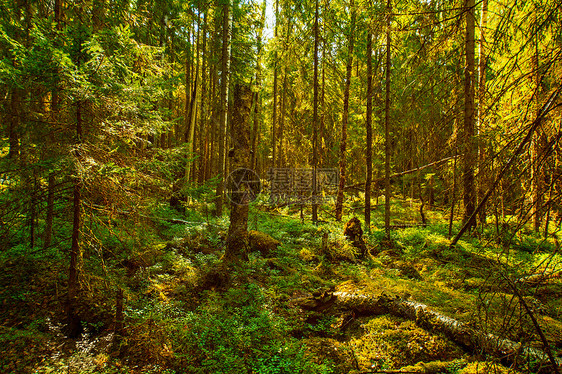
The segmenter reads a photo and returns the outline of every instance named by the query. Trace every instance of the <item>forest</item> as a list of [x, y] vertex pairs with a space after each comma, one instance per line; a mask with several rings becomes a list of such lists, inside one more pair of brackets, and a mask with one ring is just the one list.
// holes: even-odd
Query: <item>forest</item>
[[0, 0], [0, 359], [0, 373], [324, 374], [411, 373], [559, 373], [562, 369], [562, 255], [559, 237], [562, 226], [562, 1], [549, 0]]

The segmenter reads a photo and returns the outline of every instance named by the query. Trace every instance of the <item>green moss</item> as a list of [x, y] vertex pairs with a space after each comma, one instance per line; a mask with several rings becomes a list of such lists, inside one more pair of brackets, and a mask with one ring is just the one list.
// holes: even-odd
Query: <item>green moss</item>
[[265, 233], [253, 230], [250, 230], [248, 234], [249, 234], [249, 243], [251, 251], [256, 251], [260, 252], [263, 256], [267, 256], [277, 248], [280, 242], [274, 239], [269, 235]]
[[431, 334], [417, 326], [411, 321], [406, 321], [402, 319], [385, 315], [374, 318], [363, 325], [364, 335], [358, 338], [352, 339], [350, 343], [353, 348], [360, 367], [364, 369], [398, 369], [407, 365], [413, 365], [421, 361], [426, 362], [438, 360], [449, 360], [461, 357], [463, 353], [459, 348], [444, 337], [440, 335]]

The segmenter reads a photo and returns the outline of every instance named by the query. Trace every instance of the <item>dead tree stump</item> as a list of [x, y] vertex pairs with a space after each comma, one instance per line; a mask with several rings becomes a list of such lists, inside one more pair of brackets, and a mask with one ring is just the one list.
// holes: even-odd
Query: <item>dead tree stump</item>
[[362, 237], [363, 231], [361, 227], [361, 223], [357, 217], [354, 217], [345, 224], [344, 229], [344, 234], [349, 241], [351, 241], [352, 245], [359, 250], [360, 257], [364, 257], [367, 253], [366, 245]]

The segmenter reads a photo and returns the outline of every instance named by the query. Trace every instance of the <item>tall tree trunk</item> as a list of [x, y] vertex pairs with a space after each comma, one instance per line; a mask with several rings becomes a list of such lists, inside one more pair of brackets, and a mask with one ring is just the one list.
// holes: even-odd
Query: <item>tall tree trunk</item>
[[[80, 238], [81, 216], [81, 189], [82, 185], [80, 177], [78, 175], [74, 178], [73, 195], [73, 224], [71, 241], [69, 270], [68, 289], [66, 310], [68, 334], [70, 338], [75, 338], [79, 336], [81, 332], [81, 321], [76, 309], [77, 299], [79, 289], [78, 276], [78, 263], [80, 252], [80, 246], [79, 242]], [[76, 137], [77, 149], [75, 152], [76, 163], [80, 157], [80, 152], [79, 148], [82, 141], [82, 129], [83, 125], [82, 110], [82, 102], [78, 101], [76, 113]]]
[[553, 161], [553, 165], [550, 165], [550, 172], [547, 173], [547, 177], [549, 184], [548, 195], [548, 199], [545, 205], [547, 209], [545, 216], [544, 231], [543, 238], [547, 239], [549, 235], [549, 226], [551, 218], [551, 214], [553, 202], [553, 191], [555, 187], [555, 182], [557, 178], [555, 176], [555, 170], [559, 170], [558, 165], [558, 160], [556, 157]]
[[55, 176], [54, 172], [50, 172], [48, 177], [47, 196], [47, 202], [45, 224], [45, 228], [43, 234], [43, 249], [45, 250], [50, 247], [52, 239], [52, 232], [54, 217], [54, 211], [55, 189]]
[[314, 48], [313, 65], [314, 69], [313, 80], [313, 88], [314, 92], [313, 103], [313, 153], [312, 157], [313, 175], [313, 186], [312, 197], [313, 201], [312, 208], [312, 220], [315, 224], [318, 220], [318, 205], [316, 200], [318, 195], [317, 186], [318, 149], [318, 96], [319, 92], [318, 75], [318, 60], [319, 38], [319, 0], [315, 0], [315, 10], [314, 33]]
[[286, 158], [286, 150], [284, 146], [284, 138], [285, 124], [286, 112], [287, 90], [288, 92], [287, 81], [288, 68], [287, 65], [287, 55], [290, 41], [291, 23], [291, 19], [290, 14], [287, 18], [287, 26], [283, 54], [284, 67], [283, 76], [281, 104], [280, 113], [279, 125], [278, 140], [278, 144], [279, 150], [277, 153], [278, 160], [277, 162], [279, 167], [283, 167], [287, 166], [285, 158]]
[[284, 143], [285, 110], [286, 99], [287, 87], [287, 79], [286, 72], [287, 68], [285, 64], [282, 82], [281, 100], [281, 104], [279, 109], [278, 120], [278, 124], [277, 143], [278, 151], [276, 152], [277, 158], [277, 167], [282, 167], [286, 166], [284, 158], [285, 154]]
[[260, 97], [259, 93], [261, 89], [261, 59], [263, 51], [263, 31], [266, 20], [266, 1], [263, 0], [262, 7], [262, 11], [259, 28], [256, 37], [256, 42], [257, 48], [255, 74], [255, 85], [256, 89], [252, 100], [253, 102], [253, 123], [250, 137], [251, 145], [250, 168], [259, 174], [258, 165], [258, 153], [257, 144], [259, 144], [260, 130]]
[[325, 122], [326, 116], [325, 100], [326, 82], [326, 64], [324, 63], [326, 54], [326, 44], [324, 40], [322, 43], [322, 67], [321, 74], [320, 103], [320, 111], [319, 115], [320, 119], [319, 127], [320, 135], [320, 145], [317, 139], [318, 164], [322, 165], [326, 156], [326, 148], [329, 148], [328, 143], [328, 133]]
[[[200, 29], [200, 15], [197, 22], [197, 27], [195, 55], [195, 70], [193, 79], [194, 79], [192, 91], [190, 100], [191, 100], [189, 107], [188, 122], [186, 127], [188, 132], [187, 138], [188, 147], [188, 151], [191, 155], [195, 155], [195, 132], [197, 113], [198, 84], [199, 80], [199, 67], [200, 69], [199, 60], [200, 38], [201, 34]], [[191, 162], [188, 161], [186, 167], [185, 182], [188, 183], [195, 180], [195, 175], [196, 159]]]
[[256, 83], [257, 91], [253, 94], [252, 105], [253, 110], [252, 127], [250, 137], [250, 151], [250, 168], [257, 172], [257, 144], [259, 136], [259, 99], [260, 101], [259, 92], [260, 87], [257, 81], [257, 76], [256, 79]]
[[371, 215], [371, 195], [372, 173], [372, 93], [373, 89], [372, 84], [372, 35], [370, 31], [367, 34], [367, 86], [366, 109], [366, 171], [365, 194], [365, 209], [364, 213], [365, 225], [366, 230], [370, 233]]
[[124, 333], [124, 294], [123, 290], [120, 286], [116, 292], [116, 300], [114, 326], [114, 346], [119, 347], [123, 337]]
[[[233, 151], [230, 155], [233, 172], [232, 178], [229, 183], [234, 182], [230, 189], [231, 208], [230, 215], [230, 223], [226, 241], [225, 258], [226, 263], [246, 258], [247, 255], [246, 250], [248, 246], [248, 233], [247, 229], [249, 206], [248, 195], [249, 189], [247, 188], [251, 182], [251, 176], [244, 171], [249, 168], [250, 158], [249, 146], [250, 144], [250, 134], [249, 127], [251, 107], [251, 100], [252, 94], [249, 87], [236, 84], [234, 91], [234, 96], [232, 124]], [[243, 170], [238, 174], [236, 170]]]
[[21, 90], [15, 87], [12, 91], [10, 103], [10, 115], [8, 125], [9, 148], [8, 159], [18, 159], [20, 152], [20, 138], [19, 133], [21, 125]]
[[390, 199], [391, 195], [390, 190], [390, 89], [391, 77], [390, 73], [391, 63], [391, 29], [390, 31], [391, 21], [392, 5], [391, 0], [387, 0], [387, 9], [388, 15], [386, 33], [386, 62], [385, 73], [386, 77], [385, 88], [385, 119], [384, 123], [385, 133], [385, 213], [384, 217], [385, 223], [385, 231], [386, 239], [390, 241]]
[[[463, 194], [464, 216], [463, 221], [467, 222], [474, 212], [476, 203], [475, 180], [474, 172], [477, 148], [474, 141], [475, 129], [474, 121], [475, 67], [475, 0], [466, 0], [466, 8], [465, 56], [464, 106], [463, 141], [463, 172], [462, 176], [463, 184]], [[476, 224], [475, 219], [474, 222], [468, 222], [468, 229], [472, 229]]]
[[186, 55], [185, 62], [185, 99], [184, 114], [183, 139], [183, 143], [189, 143], [190, 125], [191, 122], [190, 113], [192, 103], [191, 88], [192, 76], [192, 63], [193, 59], [192, 55], [192, 51], [191, 32], [188, 32], [188, 39]]
[[[542, 122], [539, 118], [539, 124], [536, 132], [531, 140], [531, 201], [532, 203], [531, 212], [533, 219], [533, 227], [535, 232], [539, 233], [541, 228], [543, 204], [544, 203], [545, 183], [544, 184], [545, 175], [543, 165], [545, 160], [541, 160], [543, 156], [543, 149], [547, 142]], [[535, 50], [532, 59], [532, 74], [535, 87], [535, 91], [534, 95], [536, 116], [539, 117], [541, 105], [540, 105], [542, 94], [540, 66], [539, 37], [535, 32], [534, 43]]]
[[[210, 179], [217, 172], [218, 166], [218, 161], [216, 155], [217, 154], [216, 149], [218, 141], [218, 122], [217, 117], [218, 107], [220, 104], [217, 99], [218, 73], [216, 64], [210, 64], [210, 71], [211, 85], [209, 94], [210, 112], [210, 116], [209, 137], [210, 141], [209, 150], [209, 166], [207, 170], [206, 180]], [[212, 52], [212, 59], [216, 58], [219, 49], [217, 33], [213, 33]], [[215, 19], [215, 31], [217, 27]]]
[[62, 22], [61, 24], [62, 18], [62, 9], [63, 1], [65, 0], [55, 0], [54, 3], [54, 20], [56, 25], [55, 26], [58, 31], [62, 30]]
[[[486, 87], [486, 67], [487, 63], [486, 44], [486, 36], [488, 13], [488, 0], [483, 0], [482, 5], [480, 28], [479, 53], [478, 84], [478, 96], [477, 119], [477, 124], [479, 135], [478, 139], [479, 155], [479, 175], [478, 200], [481, 201], [486, 192], [489, 178], [490, 168], [486, 168], [486, 157], [487, 147], [482, 135], [483, 129]], [[479, 215], [479, 220], [483, 228], [486, 223], [486, 208], [483, 207]]]
[[[277, 141], [276, 137], [277, 129], [277, 118], [278, 96], [278, 64], [279, 66], [277, 47], [274, 52], [273, 93], [272, 123], [271, 126], [271, 148], [272, 154], [271, 165], [273, 168], [276, 164], [276, 156]], [[277, 40], [278, 35], [279, 13], [279, 0], [275, 0], [275, 17], [274, 36], [274, 40]]]
[[346, 178], [347, 129], [349, 113], [349, 99], [352, 69], [354, 44], [355, 22], [355, 13], [354, 0], [350, 0], [351, 21], [350, 28], [350, 32], [348, 38], [348, 52], [346, 68], [346, 77], [344, 90], [343, 109], [341, 132], [339, 168], [340, 172], [340, 176], [338, 190], [336, 200], [335, 215], [336, 221], [341, 221], [343, 213], [344, 190]]
[[457, 179], [457, 158], [456, 151], [457, 153], [457, 148], [456, 145], [454, 151], [455, 153], [453, 167], [453, 181], [451, 194], [451, 203], [449, 219], [448, 234], [448, 235], [449, 240], [452, 236], [452, 231], [454, 219], [454, 213], [456, 202]]
[[[43, 234], [43, 246], [44, 250], [50, 247], [52, 239], [52, 234], [54, 215], [55, 187], [55, 172], [51, 171], [48, 176], [47, 197], [47, 202], [45, 224], [45, 228]], [[55, 87], [51, 93], [51, 105], [50, 109], [51, 115], [51, 123], [57, 123], [59, 116], [59, 103], [60, 99], [59, 94], [59, 88]], [[54, 7], [54, 16], [55, 26], [58, 31], [62, 31], [61, 14], [62, 0], [55, 0]], [[50, 128], [48, 138], [50, 145], [55, 145], [54, 129]]]
[[36, 219], [37, 211], [36, 209], [38, 201], [37, 196], [37, 179], [35, 167], [32, 172], [32, 176], [31, 176], [29, 185], [31, 193], [30, 194], [29, 220], [30, 236], [30, 246], [32, 249], [35, 245], [36, 231]]
[[220, 98], [220, 115], [218, 127], [219, 130], [218, 145], [219, 150], [218, 155], [218, 171], [220, 175], [220, 179], [216, 191], [216, 216], [221, 216], [223, 211], [223, 195], [225, 179], [225, 146], [227, 126], [228, 100], [229, 71], [230, 67], [230, 1], [226, 1], [223, 6], [222, 45], [221, 77]]
[[282, 85], [283, 87], [281, 97], [281, 103], [279, 123], [278, 141], [278, 145], [279, 149], [277, 153], [277, 163], [278, 167], [287, 167], [285, 157], [286, 157], [284, 143], [285, 120], [286, 112], [287, 86], [287, 65], [285, 64]]
[[201, 81], [201, 88], [199, 128], [199, 143], [198, 150], [199, 154], [198, 169], [198, 183], [201, 184], [205, 181], [205, 173], [207, 166], [207, 139], [208, 135], [207, 128], [207, 70], [207, 54], [206, 50], [207, 46], [207, 12], [205, 12], [202, 28], [202, 53], [201, 72], [202, 76]]

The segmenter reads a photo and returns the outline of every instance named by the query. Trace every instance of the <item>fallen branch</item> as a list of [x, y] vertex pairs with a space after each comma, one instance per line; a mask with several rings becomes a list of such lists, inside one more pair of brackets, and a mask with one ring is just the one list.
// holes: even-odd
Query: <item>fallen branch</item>
[[516, 280], [516, 283], [524, 283], [531, 286], [537, 286], [552, 280], [558, 280], [562, 278], [562, 271], [555, 271], [557, 272], [531, 274], [520, 278]]
[[[417, 168], [411, 169], [397, 173], [391, 174], [390, 177], [391, 179], [403, 176], [409, 174], [414, 173], [433, 166], [438, 165], [454, 158], [456, 156], [451, 156], [422, 166]], [[366, 182], [360, 182], [352, 185], [345, 186], [343, 190], [350, 189], [358, 189], [363, 190]], [[376, 185], [384, 182], [384, 178], [379, 178], [371, 181], [372, 185]]]
[[173, 224], [178, 224], [195, 225], [193, 226], [204, 224], [212, 226], [219, 227], [223, 228], [223, 226], [212, 223], [206, 222], [198, 222], [188, 221], [180, 219], [159, 217], [154, 216], [150, 216], [138, 213], [131, 211], [116, 209], [111, 209], [107, 207], [101, 205], [91, 204], [89, 207], [96, 210], [116, 214], [122, 215], [129, 216], [135, 215], [139, 217], [152, 220], [163, 221]]
[[553, 109], [561, 104], [556, 104], [559, 95], [562, 91], [562, 85], [560, 85], [551, 95], [542, 107], [536, 119], [531, 123], [528, 131], [525, 137], [521, 142], [509, 160], [500, 171], [491, 187], [483, 197], [472, 214], [464, 223], [461, 229], [451, 242], [450, 248], [454, 247], [463, 235], [472, 225], [477, 215], [485, 205], [490, 196], [495, 190], [506, 173], [518, 158], [524, 149], [525, 145], [531, 140], [533, 134], [541, 123], [543, 118]]
[[392, 230], [409, 228], [420, 227], [426, 227], [427, 225], [428, 224], [420, 223], [416, 223], [414, 224], [397, 224], [391, 225], [388, 227]]
[[534, 314], [522, 295], [519, 290], [509, 277], [505, 276], [502, 272], [502, 275], [507, 282], [508, 282], [514, 293], [519, 299], [521, 304], [524, 308], [527, 314], [531, 320], [535, 328], [535, 330], [539, 335], [540, 338], [543, 345], [544, 351], [550, 362], [553, 369], [555, 373], [560, 374], [558, 367], [560, 364], [553, 354], [549, 344]]

